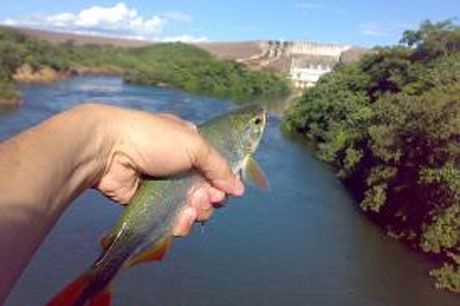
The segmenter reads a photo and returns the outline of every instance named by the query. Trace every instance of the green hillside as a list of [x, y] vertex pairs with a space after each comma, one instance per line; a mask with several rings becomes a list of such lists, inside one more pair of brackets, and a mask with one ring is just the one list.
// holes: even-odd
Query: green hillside
[[21, 67], [28, 66], [32, 72], [39, 72], [45, 67], [50, 68], [59, 75], [63, 76], [75, 73], [113, 73], [122, 74], [126, 81], [143, 84], [156, 85], [164, 85], [184, 89], [188, 91], [244, 100], [267, 96], [284, 95], [289, 92], [288, 84], [282, 77], [268, 72], [250, 71], [244, 65], [231, 61], [219, 60], [207, 52], [196, 47], [180, 43], [155, 44], [150, 46], [135, 48], [122, 48], [110, 46], [98, 46], [94, 45], [76, 46], [70, 42], [60, 45], [56, 45], [30, 38], [11, 29], [0, 28], [0, 96], [4, 101], [13, 98], [17, 95], [13, 89], [13, 75]]

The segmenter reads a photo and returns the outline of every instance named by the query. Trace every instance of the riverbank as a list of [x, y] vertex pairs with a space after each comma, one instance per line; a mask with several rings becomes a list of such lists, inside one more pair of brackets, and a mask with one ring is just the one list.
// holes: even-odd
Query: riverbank
[[306, 91], [298, 103], [289, 109], [284, 121], [285, 130], [297, 134], [314, 144], [318, 158], [332, 165], [359, 202], [361, 209], [393, 238], [400, 240], [433, 258], [441, 265], [430, 273], [436, 280], [436, 287], [460, 293], [460, 171], [459, 164], [460, 154], [460, 45], [454, 42], [460, 41], [460, 27], [447, 21], [435, 24], [425, 21], [417, 31], [405, 31], [402, 40], [407, 45], [401, 45], [376, 48], [357, 63], [339, 66], [331, 73], [321, 78], [317, 86]]
[[12, 76], [12, 82], [0, 82], [0, 106], [6, 108], [13, 108], [21, 106], [23, 103], [21, 96], [14, 88], [14, 84], [48, 84], [77, 76], [101, 75], [114, 76], [122, 76], [126, 71], [118, 67], [112, 66], [91, 67], [79, 66], [63, 71], [59, 71], [45, 66], [34, 68], [28, 64], [24, 64], [17, 69]]
[[18, 107], [22, 105], [22, 100], [19, 98], [5, 98], [0, 96], [0, 107], [9, 108], [13, 108]]
[[180, 43], [164, 43], [132, 48], [123, 48], [110, 46], [92, 45], [77, 46], [70, 43], [56, 45], [30, 38], [11, 29], [0, 28], [0, 82], [8, 83], [17, 82], [51, 82], [65, 78], [72, 75], [121, 75], [126, 82], [146, 85], [167, 86], [183, 89], [190, 92], [229, 98], [236, 100], [252, 100], [262, 97], [282, 96], [289, 94], [289, 84], [282, 76], [267, 71], [251, 71], [244, 65], [231, 60], [221, 60], [204, 50], [194, 46]]
[[0, 107], [9, 108], [13, 108], [22, 105], [22, 101], [19, 94], [14, 90], [13, 85], [12, 83], [0, 82]]
[[13, 80], [18, 83], [48, 83], [53, 82], [67, 78], [70, 74], [66, 72], [61, 72], [45, 66], [42, 66], [35, 68], [28, 64], [25, 64], [17, 68], [17, 69], [12, 76]]

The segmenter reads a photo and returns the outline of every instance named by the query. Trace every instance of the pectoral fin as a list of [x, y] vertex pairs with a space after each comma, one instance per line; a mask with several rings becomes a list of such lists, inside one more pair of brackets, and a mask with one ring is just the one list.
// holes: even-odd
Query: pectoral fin
[[269, 189], [269, 184], [267, 179], [264, 173], [258, 164], [252, 157], [248, 157], [245, 162], [243, 169], [243, 179], [246, 180], [251, 181], [262, 189], [266, 191], [270, 190]]
[[110, 246], [113, 243], [114, 239], [116, 236], [111, 233], [113, 232], [109, 232], [100, 239], [100, 245], [103, 251], [106, 251]]
[[146, 262], [159, 261], [163, 258], [169, 248], [171, 244], [172, 238], [167, 238], [162, 240], [158, 243], [149, 248], [142, 252], [136, 255], [127, 261], [126, 266], [130, 267], [140, 263]]

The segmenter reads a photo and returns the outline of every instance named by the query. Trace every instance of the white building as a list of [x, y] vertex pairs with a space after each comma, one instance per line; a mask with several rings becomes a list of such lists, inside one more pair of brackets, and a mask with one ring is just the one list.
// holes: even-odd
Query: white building
[[289, 77], [293, 83], [296, 88], [305, 88], [314, 86], [321, 76], [331, 71], [333, 67], [337, 62], [336, 58], [332, 56], [302, 56], [298, 57], [292, 57], [290, 66]]

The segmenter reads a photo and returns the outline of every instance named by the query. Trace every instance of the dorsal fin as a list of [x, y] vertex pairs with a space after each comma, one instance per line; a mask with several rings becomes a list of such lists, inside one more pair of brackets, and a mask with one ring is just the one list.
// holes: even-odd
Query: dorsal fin
[[160, 261], [164, 256], [171, 245], [172, 239], [168, 237], [160, 241], [156, 244], [136, 255], [127, 261], [126, 266], [129, 267], [145, 262]]

